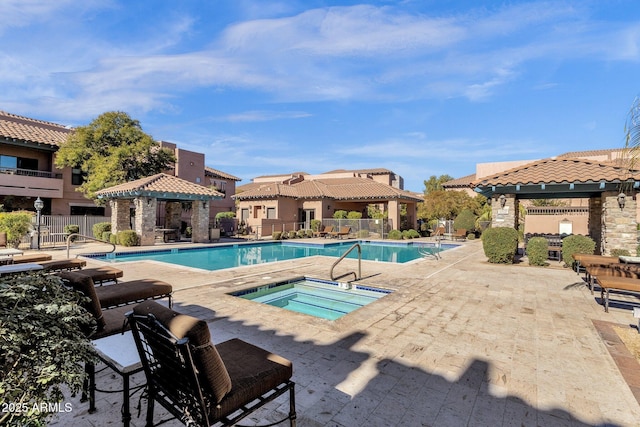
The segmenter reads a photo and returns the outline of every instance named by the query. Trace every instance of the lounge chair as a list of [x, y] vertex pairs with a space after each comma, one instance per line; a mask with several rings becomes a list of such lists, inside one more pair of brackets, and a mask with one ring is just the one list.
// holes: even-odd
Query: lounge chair
[[333, 231], [328, 234], [333, 238], [341, 238], [344, 236], [348, 236], [351, 231], [351, 227], [349, 226], [342, 226], [339, 231]]
[[458, 229], [457, 231], [456, 229], [452, 235], [452, 240], [466, 240], [467, 236], [467, 230], [465, 229]]
[[99, 266], [101, 267], [88, 268], [84, 268], [79, 271], [79, 273], [90, 276], [94, 282], [94, 284], [102, 286], [106, 283], [118, 283], [118, 279], [123, 277], [123, 271], [109, 266]]
[[0, 265], [0, 276], [14, 274], [18, 274], [37, 270], [41, 270], [43, 269], [41, 265], [34, 263], [23, 263], [21, 264], [16, 264]]
[[78, 259], [65, 259], [63, 260], [57, 260], [38, 262], [38, 264], [42, 265], [44, 270], [47, 272], [51, 272], [60, 271], [80, 269], [86, 265], [86, 261]]
[[156, 401], [185, 425], [209, 426], [218, 423], [225, 426], [233, 425], [264, 405], [289, 391], [289, 412], [286, 418], [294, 427], [296, 418], [294, 384], [291, 380], [293, 366], [289, 360], [263, 349], [238, 339], [232, 339], [216, 345], [212, 345], [209, 327], [205, 321], [173, 311], [152, 301], [148, 301], [138, 305], [127, 315], [147, 379], [148, 404], [146, 422], [148, 426], [154, 425], [154, 402]]
[[19, 255], [13, 256], [12, 261], [13, 264], [28, 263], [35, 263], [39, 262], [48, 261], [52, 259], [52, 255], [41, 253], [31, 253], [33, 254]]
[[[94, 291], [101, 307], [105, 309], [131, 304], [151, 299], [155, 299], [168, 298], [169, 306], [172, 306], [172, 286], [165, 282], [157, 280], [146, 279], [121, 282], [117, 284], [106, 286], [98, 286]], [[89, 284], [95, 287], [95, 282], [91, 276], [83, 274], [83, 271], [76, 272], [68, 271], [64, 271], [57, 274], [62, 278], [64, 282], [75, 288], [83, 288]]]
[[319, 230], [313, 233], [314, 237], [326, 237], [326, 235], [332, 232], [333, 232], [334, 226], [323, 226], [322, 230]]

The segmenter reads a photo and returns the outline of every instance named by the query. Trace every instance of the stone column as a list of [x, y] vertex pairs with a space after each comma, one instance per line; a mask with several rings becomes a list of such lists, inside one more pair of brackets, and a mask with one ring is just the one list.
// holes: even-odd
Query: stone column
[[603, 198], [601, 194], [590, 198], [589, 201], [589, 208], [588, 231], [589, 236], [595, 241], [595, 254], [603, 254], [603, 249], [602, 247], [604, 230], [603, 215]]
[[205, 243], [209, 241], [209, 234], [208, 230], [209, 224], [209, 205], [210, 201], [207, 200], [203, 201], [197, 200], [192, 202], [192, 213], [191, 217], [192, 237], [192, 243]]
[[397, 200], [388, 200], [388, 219], [390, 220], [392, 228], [393, 229], [399, 230], [401, 225], [400, 222], [400, 205]]
[[155, 231], [157, 203], [157, 199], [149, 197], [139, 197], [134, 199], [135, 209], [135, 220], [136, 232], [140, 238], [140, 245], [142, 246], [155, 245]]
[[112, 199], [110, 202], [112, 212], [111, 219], [111, 233], [116, 234], [120, 231], [129, 230], [131, 229], [130, 222], [130, 205], [131, 201], [128, 199]]
[[630, 195], [626, 195], [624, 208], [620, 208], [618, 200], [619, 192], [606, 192], [602, 194], [603, 201], [602, 205], [603, 247], [603, 255], [610, 255], [612, 250], [617, 249], [628, 250], [630, 254], [635, 256], [636, 252], [637, 240], [636, 200]]
[[180, 230], [181, 226], [182, 205], [181, 202], [167, 202], [165, 208], [166, 215], [165, 216], [165, 228], [172, 229]]
[[494, 195], [491, 200], [492, 214], [492, 227], [508, 227], [518, 229], [518, 204], [515, 195], [505, 194], [505, 203], [502, 207], [500, 200], [500, 195]]

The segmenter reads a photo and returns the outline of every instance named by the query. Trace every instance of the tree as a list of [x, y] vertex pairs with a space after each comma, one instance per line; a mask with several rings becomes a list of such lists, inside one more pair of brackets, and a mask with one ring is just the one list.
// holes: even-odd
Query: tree
[[466, 208], [476, 211], [477, 198], [473, 198], [463, 191], [452, 191], [436, 190], [425, 195], [424, 203], [418, 204], [418, 217], [427, 221], [440, 218], [451, 219], [456, 217], [462, 210]]
[[432, 175], [429, 179], [424, 181], [425, 189], [424, 193], [426, 195], [432, 192], [437, 191], [443, 190], [442, 185], [444, 183], [453, 180], [454, 178], [446, 174], [439, 177]]
[[87, 197], [96, 201], [95, 192], [108, 187], [155, 174], [167, 169], [175, 159], [171, 151], [162, 147], [149, 135], [144, 133], [139, 122], [123, 112], [108, 112], [101, 115], [86, 126], [77, 128], [61, 146], [57, 153], [55, 164], [59, 168], [68, 167], [79, 168], [85, 176], [84, 181], [77, 189]]

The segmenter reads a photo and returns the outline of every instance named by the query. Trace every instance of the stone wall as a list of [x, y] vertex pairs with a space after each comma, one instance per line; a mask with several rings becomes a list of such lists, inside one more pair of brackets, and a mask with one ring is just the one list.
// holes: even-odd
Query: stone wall
[[491, 201], [492, 213], [492, 227], [501, 227], [518, 228], [518, 203], [514, 195], [510, 195], [506, 194], [506, 202], [503, 208], [501, 205], [499, 195], [494, 195]]
[[131, 200], [127, 199], [112, 199], [110, 202], [112, 211], [111, 220], [111, 230], [113, 234], [117, 234], [120, 231], [131, 230], [130, 217], [130, 208]]
[[140, 246], [155, 245], [155, 230], [157, 207], [157, 199], [148, 197], [139, 197], [134, 200], [135, 210], [135, 222], [136, 232], [140, 237]]
[[209, 223], [209, 201], [192, 201], [192, 208], [191, 225], [192, 229], [192, 242], [197, 243], [204, 243], [209, 241], [209, 229], [208, 231]]

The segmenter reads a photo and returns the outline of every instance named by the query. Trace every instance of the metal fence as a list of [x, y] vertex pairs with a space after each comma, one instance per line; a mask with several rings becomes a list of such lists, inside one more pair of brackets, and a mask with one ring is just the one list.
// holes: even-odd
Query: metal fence
[[[335, 231], [339, 231], [342, 227], [350, 227], [349, 237], [365, 238], [386, 239], [389, 231], [392, 229], [390, 220], [386, 219], [340, 219], [326, 218], [322, 220], [322, 227], [333, 226]], [[266, 227], [259, 226], [257, 227], [248, 227], [246, 234], [253, 236], [257, 239], [262, 238], [269, 238], [275, 232], [307, 230], [311, 228], [309, 222], [299, 222], [295, 223], [287, 222], [275, 222]]]
[[[93, 236], [93, 225], [97, 223], [106, 222], [110, 222], [110, 217], [100, 216], [73, 215], [69, 216], [65, 215], [42, 215], [40, 223], [40, 242], [41, 246], [52, 246], [61, 245], [66, 243], [66, 234], [64, 230], [65, 226], [72, 225], [77, 225], [79, 228], [79, 234]], [[33, 217], [33, 228], [35, 232], [38, 229], [37, 222], [37, 216]]]

